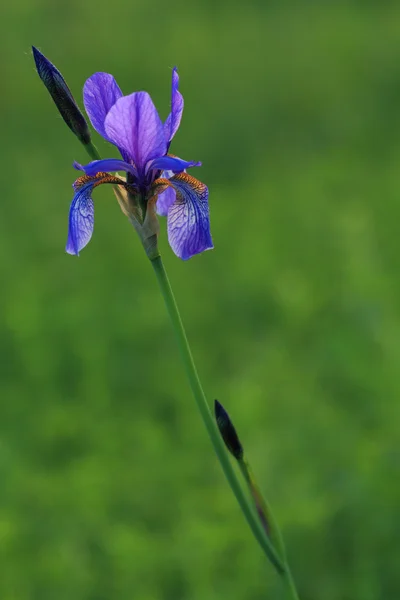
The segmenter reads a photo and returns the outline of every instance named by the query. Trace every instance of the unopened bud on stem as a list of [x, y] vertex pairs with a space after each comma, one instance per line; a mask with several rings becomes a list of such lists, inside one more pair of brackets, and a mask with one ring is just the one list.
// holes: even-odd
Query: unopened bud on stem
[[63, 77], [56, 67], [36, 48], [32, 47], [36, 68], [39, 76], [49, 92], [61, 115], [66, 124], [84, 145], [89, 145], [91, 142], [91, 138], [88, 125], [69, 89]]
[[243, 448], [236, 431], [227, 412], [218, 400], [215, 400], [215, 414], [217, 425], [226, 447], [236, 460], [240, 461], [243, 457]]

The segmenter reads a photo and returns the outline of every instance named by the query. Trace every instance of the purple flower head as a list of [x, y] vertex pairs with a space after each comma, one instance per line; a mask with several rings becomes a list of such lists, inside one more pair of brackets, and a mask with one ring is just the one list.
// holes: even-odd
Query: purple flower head
[[[97, 160], [83, 166], [75, 163], [75, 167], [85, 172], [86, 178], [79, 178], [70, 210], [68, 241], [66, 251], [71, 254], [77, 254], [89, 241], [93, 231], [94, 211], [91, 193], [94, 187], [103, 183], [113, 183], [118, 185], [120, 203], [138, 231], [143, 233], [142, 240], [151, 233], [157, 236], [155, 213], [167, 217], [169, 242], [176, 255], [184, 260], [213, 247], [210, 231], [208, 199], [208, 189], [204, 184], [186, 173], [186, 169], [202, 164], [198, 162], [184, 160], [168, 153], [172, 139], [179, 127], [183, 110], [183, 98], [179, 91], [179, 77], [175, 67], [172, 73], [171, 113], [163, 124], [148, 92], [136, 92], [124, 97], [113, 76], [106, 73], [96, 73], [86, 81], [84, 88], [84, 104], [93, 126], [104, 139], [117, 147], [123, 159]], [[107, 172], [125, 172], [126, 178], [112, 177], [106, 180]], [[153, 228], [149, 234], [149, 222]]]
[[77, 105], [63, 77], [56, 67], [36, 48], [32, 47], [33, 54], [37, 71], [40, 78], [49, 92], [61, 115], [65, 122], [68, 126], [83, 144], [89, 144], [91, 139], [88, 125], [85, 119]]

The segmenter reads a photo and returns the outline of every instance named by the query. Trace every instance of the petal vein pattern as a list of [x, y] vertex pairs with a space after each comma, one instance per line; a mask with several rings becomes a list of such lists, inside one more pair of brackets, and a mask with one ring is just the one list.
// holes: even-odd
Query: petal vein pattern
[[123, 182], [118, 177], [114, 177], [106, 173], [99, 173], [94, 177], [85, 175], [77, 179], [73, 185], [75, 194], [70, 207], [68, 236], [66, 247], [66, 253], [79, 256], [79, 252], [89, 243], [93, 233], [94, 223], [94, 207], [91, 195], [94, 188], [101, 184], [106, 183], [121, 185]]
[[66, 247], [66, 253], [74, 255], [79, 255], [79, 253], [89, 242], [92, 236], [94, 225], [94, 207], [91, 195], [93, 187], [93, 183], [87, 183], [77, 191], [71, 204], [69, 215], [69, 226], [68, 237]]
[[208, 189], [206, 185], [186, 173], [182, 173], [171, 178], [168, 183], [173, 186], [176, 192], [176, 200], [168, 210], [168, 237], [171, 248], [179, 258], [186, 260], [197, 254], [209, 249], [213, 248], [213, 244], [210, 231], [208, 197]]
[[83, 95], [85, 108], [93, 126], [100, 135], [108, 141], [112, 141], [108, 137], [105, 130], [104, 123], [108, 112], [119, 98], [122, 97], [122, 92], [112, 75], [104, 72], [98, 72], [93, 75], [85, 82]]
[[145, 92], [137, 92], [128, 96], [124, 96], [117, 101], [107, 115], [105, 122], [105, 128], [108, 138], [117, 146], [124, 149], [129, 155], [139, 172], [143, 172], [148, 161], [166, 155], [166, 143], [162, 123], [150, 96]]

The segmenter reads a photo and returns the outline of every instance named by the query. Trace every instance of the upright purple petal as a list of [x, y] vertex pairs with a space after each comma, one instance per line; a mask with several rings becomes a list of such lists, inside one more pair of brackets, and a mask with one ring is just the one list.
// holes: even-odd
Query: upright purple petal
[[151, 169], [164, 170], [168, 170], [177, 173], [181, 172], [188, 168], [196, 166], [201, 166], [201, 162], [195, 161], [186, 161], [177, 157], [169, 156], [164, 156], [155, 159], [149, 163], [146, 167], [147, 171]]
[[91, 76], [85, 83], [83, 92], [85, 108], [93, 126], [100, 135], [108, 141], [110, 141], [105, 131], [104, 122], [107, 114], [116, 101], [122, 96], [122, 92], [112, 75], [104, 72], [98, 72]]
[[168, 209], [168, 237], [171, 248], [179, 258], [186, 260], [197, 254], [209, 249], [213, 248], [213, 244], [210, 231], [208, 197], [208, 189], [206, 185], [185, 173], [173, 176], [169, 181], [176, 191], [176, 202]]
[[174, 67], [172, 73], [171, 105], [171, 111], [164, 125], [166, 142], [169, 144], [174, 136], [179, 127], [182, 116], [184, 105], [183, 95], [179, 91], [179, 77], [176, 66]]
[[130, 155], [139, 172], [144, 172], [146, 163], [155, 158], [162, 156], [166, 153], [166, 144], [163, 125], [156, 109], [149, 94], [145, 92], [138, 92], [120, 98], [109, 111], [105, 121], [105, 130], [109, 140]]
[[88, 243], [92, 236], [94, 225], [94, 207], [91, 195], [92, 190], [94, 186], [94, 182], [90, 181], [77, 190], [70, 206], [68, 237], [66, 247], [66, 253], [73, 255], [79, 255], [80, 250], [84, 248]]

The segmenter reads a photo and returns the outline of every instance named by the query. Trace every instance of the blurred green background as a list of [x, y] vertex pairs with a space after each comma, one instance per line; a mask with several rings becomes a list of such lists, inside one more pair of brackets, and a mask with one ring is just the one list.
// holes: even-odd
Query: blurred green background
[[[276, 576], [253, 539], [223, 477], [187, 385], [166, 313], [152, 272], [134, 232], [106, 186], [95, 194], [96, 222], [94, 238], [78, 260], [64, 253], [74, 160], [86, 161], [84, 150], [64, 124], [34, 70], [30, 47], [33, 43], [58, 66], [80, 103], [84, 79], [100, 69], [114, 74], [125, 93], [143, 89], [151, 93], [163, 119], [168, 114], [171, 68], [177, 64], [186, 105], [182, 126], [173, 143], [173, 152], [187, 159], [202, 160], [204, 166], [194, 174], [209, 185], [214, 250], [184, 263], [171, 254], [162, 222], [161, 247], [209, 400], [218, 397], [232, 414], [260, 482], [280, 521], [302, 600], [396, 600], [400, 593], [399, 445], [400, 341], [400, 6], [398, 2], [348, 1], [171, 1], [66, 2], [17, 0], [0, 8], [2, 197], [0, 207], [0, 600], [199, 600], [284, 598]], [[117, 154], [94, 136], [102, 155]]]

